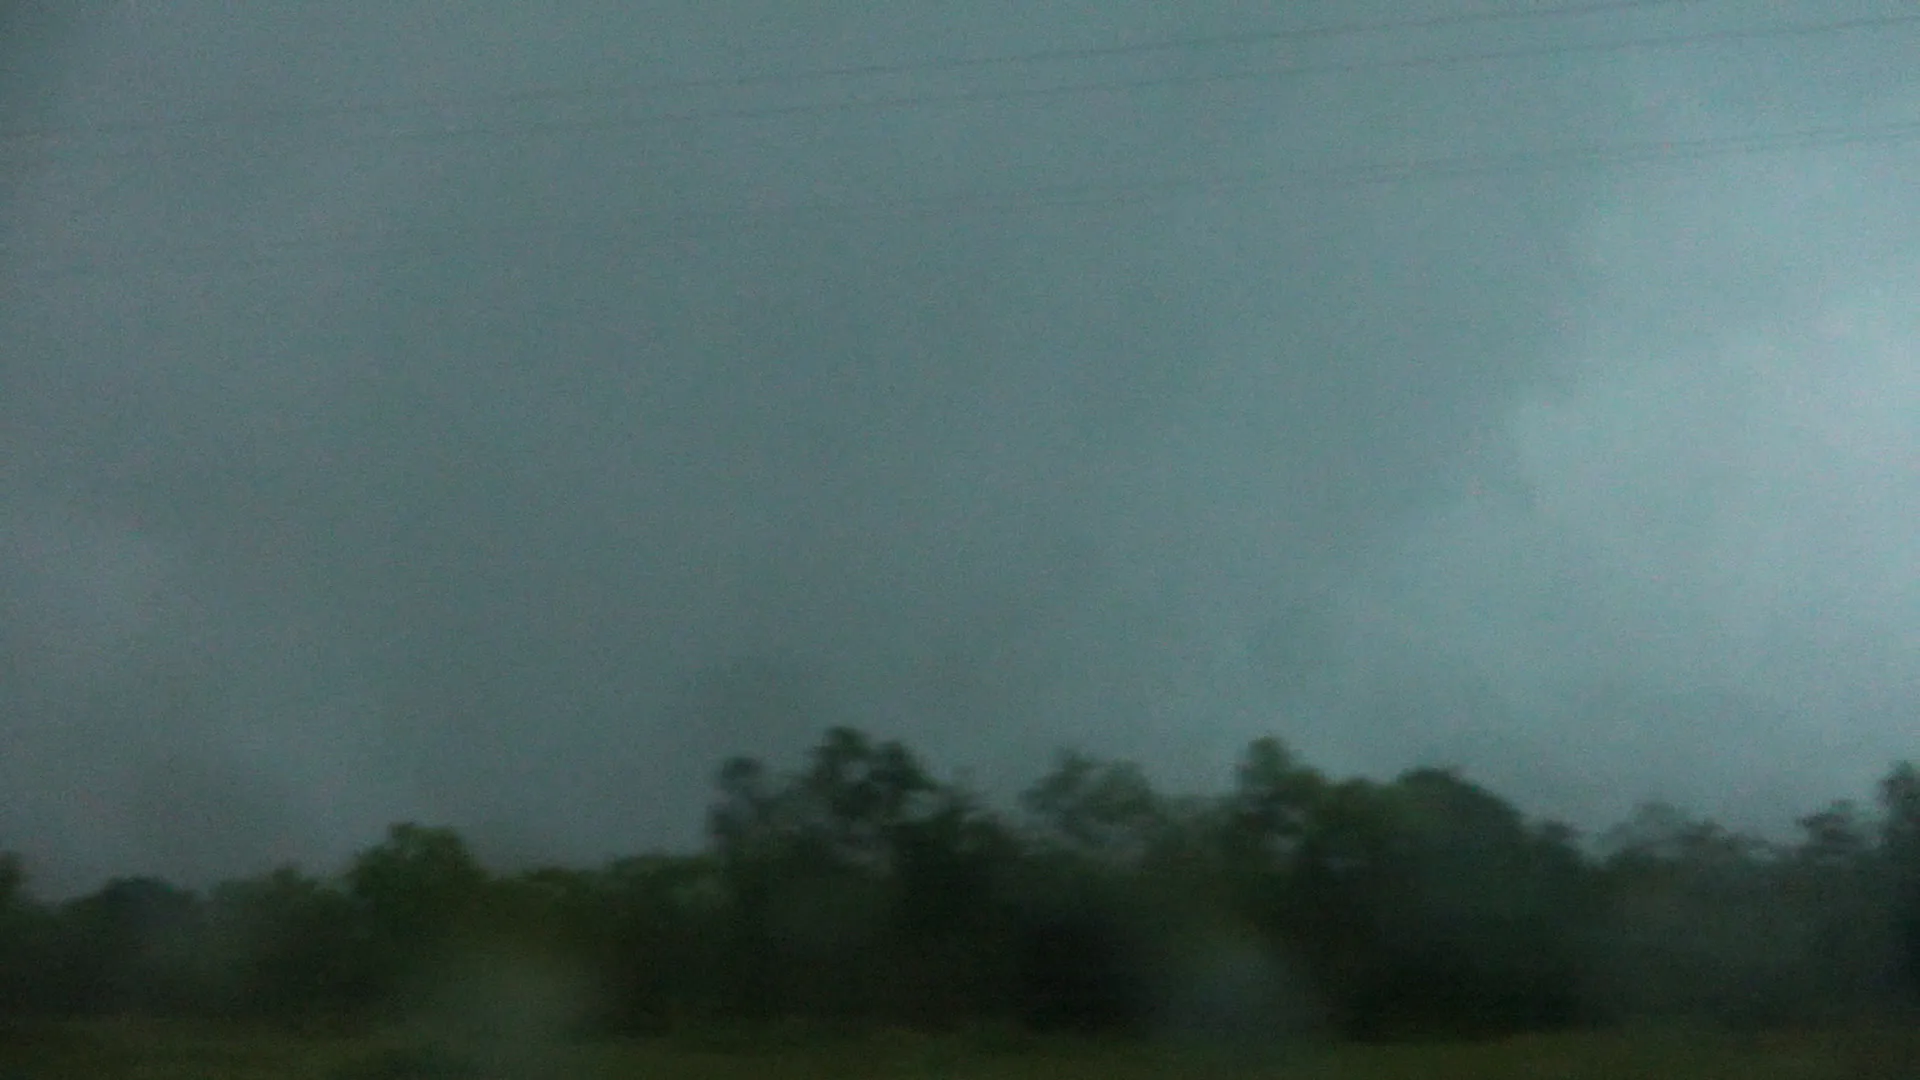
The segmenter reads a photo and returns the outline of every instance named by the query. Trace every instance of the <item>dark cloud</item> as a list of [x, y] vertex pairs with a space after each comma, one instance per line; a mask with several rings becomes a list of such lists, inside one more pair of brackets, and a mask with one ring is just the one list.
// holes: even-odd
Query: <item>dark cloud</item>
[[[196, 4], [102, 15], [73, 64], [38, 80], [71, 128], [134, 123], [42, 144], [9, 212], [0, 506], [10, 678], [0, 704], [32, 750], [12, 769], [5, 822], [19, 843], [96, 874], [142, 851], [196, 874], [227, 865], [189, 851], [332, 857], [410, 814], [488, 826], [504, 848], [596, 854], [693, 836], [713, 764], [735, 750], [790, 754], [831, 718], [870, 724], [1006, 790], [1025, 782], [1056, 742], [1145, 759], [1172, 784], [1208, 783], [1248, 736], [1277, 729], [1329, 764], [1374, 769], [1433, 754], [1499, 773], [1523, 802], [1550, 790], [1570, 744], [1541, 725], [1587, 723], [1558, 702], [1595, 672], [1632, 683], [1642, 653], [1589, 642], [1616, 572], [1592, 546], [1598, 517], [1552, 516], [1605, 481], [1648, 491], [1657, 472], [1586, 480], [1570, 443], [1554, 468], [1514, 419], [1531, 400], [1584, 401], [1615, 372], [1657, 370], [1703, 323], [1735, 326], [1806, 288], [1792, 246], [1832, 224], [1911, 223], [1911, 199], [1868, 177], [1879, 203], [1806, 191], [1795, 230], [1694, 192], [1562, 170], [1356, 183], [1362, 164], [1520, 153], [1597, 138], [1648, 136], [1644, 112], [1704, 81], [1745, 94], [1696, 49], [1656, 61], [1598, 54], [899, 108], [721, 115], [810, 103], [1228, 72], [1287, 59], [1347, 62], [1691, 26], [1652, 14], [1056, 64], [901, 73], [881, 80], [630, 90], [670, 80], [1113, 43], [1268, 28], [1272, 14], [1230, 6], [956, 13], [921, 5], [573, 6], [564, 20], [517, 5], [361, 9]], [[1685, 636], [1706, 610], [1681, 601], [1620, 616]], [[106, 760], [137, 779], [103, 779], [96, 810], [71, 795]], [[187, 760], [204, 763], [175, 799], [152, 785]], [[1367, 19], [1347, 5], [1322, 5], [1288, 24]], [[1006, 206], [941, 200], [967, 191], [1009, 195]], [[196, 128], [179, 119], [238, 112], [255, 118]]]

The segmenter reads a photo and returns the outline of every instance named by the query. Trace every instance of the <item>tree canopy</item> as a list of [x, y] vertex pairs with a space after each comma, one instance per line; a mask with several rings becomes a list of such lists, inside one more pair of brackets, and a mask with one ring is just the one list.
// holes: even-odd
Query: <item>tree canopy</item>
[[577, 1023], [631, 1032], [798, 1019], [842, 1025], [1000, 1026], [1142, 1033], [1231, 1030], [1252, 1039], [1315, 1026], [1358, 1037], [1495, 1033], [1677, 1016], [1750, 1026], [1828, 1020], [1920, 1000], [1920, 771], [1903, 761], [1885, 773], [1874, 809], [1840, 801], [1802, 816], [1795, 841], [1768, 844], [1664, 804], [1647, 804], [1589, 846], [1568, 826], [1531, 817], [1458, 771], [1418, 767], [1390, 780], [1327, 777], [1274, 736], [1254, 740], [1219, 794], [1174, 796], [1157, 790], [1138, 765], [1064, 751], [1008, 814], [934, 772], [903, 744], [834, 726], [788, 771], [743, 755], [717, 769], [705, 851], [625, 857], [596, 868], [550, 866], [506, 875], [488, 870], [454, 829], [401, 822], [331, 876], [285, 866], [197, 893], [151, 877], [125, 877], [63, 904], [38, 901], [20, 858], [0, 855], [0, 1011], [12, 1016], [126, 1013], [291, 1020], [384, 1018], [419, 1009], [492, 957], [569, 973], [581, 987]]

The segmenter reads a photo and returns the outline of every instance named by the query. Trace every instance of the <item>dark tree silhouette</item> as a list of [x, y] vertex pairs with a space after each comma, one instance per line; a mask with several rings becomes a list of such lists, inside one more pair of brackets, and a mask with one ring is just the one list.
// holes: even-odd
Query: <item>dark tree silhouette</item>
[[601, 867], [489, 872], [453, 829], [401, 823], [330, 878], [287, 867], [197, 894], [152, 878], [123, 878], [61, 905], [36, 901], [18, 858], [0, 856], [0, 1009], [6, 1016], [116, 1013], [379, 1023], [423, 1009], [502, 957], [531, 969], [571, 972], [594, 989], [585, 1022], [599, 1030], [682, 1033], [773, 1021], [940, 1027], [1011, 1022], [1040, 1031], [1201, 1033], [1256, 1046], [1265, 1032], [1318, 1022], [1353, 1036], [1470, 1035], [1651, 1018], [1690, 1018], [1744, 1026], [1839, 1022], [1920, 996], [1920, 771], [1902, 762], [1880, 782], [1877, 817], [1843, 801], [1804, 816], [1795, 843], [1766, 844], [1665, 805], [1642, 806], [1589, 853], [1568, 827], [1535, 819], [1453, 770], [1415, 768], [1390, 781], [1327, 778], [1270, 737], [1250, 743], [1225, 792], [1172, 798], [1155, 791], [1142, 768], [1066, 752], [1021, 798], [1022, 818], [1004, 818], [960, 786], [941, 781], [903, 744], [832, 726], [789, 772], [740, 756], [718, 770], [706, 852], [625, 857]]

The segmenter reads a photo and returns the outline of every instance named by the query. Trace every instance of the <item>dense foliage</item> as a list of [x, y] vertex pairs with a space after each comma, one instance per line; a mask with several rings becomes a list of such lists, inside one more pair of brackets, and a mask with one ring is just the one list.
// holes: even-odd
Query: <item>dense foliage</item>
[[720, 769], [704, 853], [627, 858], [600, 868], [491, 873], [452, 830], [400, 824], [333, 878], [286, 868], [200, 893], [148, 878], [123, 879], [59, 905], [34, 899], [19, 860], [0, 857], [0, 1010], [16, 1016], [122, 1013], [347, 1022], [412, 1013], [492, 970], [542, 971], [569, 988], [568, 1022], [617, 1031], [708, 1030], [775, 1023], [1149, 1032], [1241, 1041], [1306, 1030], [1370, 1037], [1489, 1033], [1679, 1017], [1753, 1027], [1822, 1022], [1910, 1004], [1920, 993], [1920, 772], [1901, 763], [1882, 781], [1877, 815], [1843, 802], [1804, 817], [1796, 843], [1767, 844], [1662, 806], [1648, 806], [1592, 845], [1557, 823], [1531, 821], [1506, 801], [1451, 771], [1418, 768], [1388, 782], [1325, 777], [1271, 738], [1251, 744], [1226, 793], [1193, 799], [1163, 796], [1134, 765], [1065, 754], [1009, 815], [934, 777], [905, 746], [839, 727], [789, 774], [741, 757]]

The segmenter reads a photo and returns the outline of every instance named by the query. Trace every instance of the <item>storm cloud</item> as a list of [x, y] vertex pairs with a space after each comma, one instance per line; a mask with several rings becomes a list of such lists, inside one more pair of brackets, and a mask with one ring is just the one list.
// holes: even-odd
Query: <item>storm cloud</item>
[[[496, 849], [580, 858], [693, 840], [722, 754], [790, 755], [834, 721], [886, 731], [1000, 795], [1026, 784], [1057, 744], [1143, 760], [1172, 787], [1213, 785], [1247, 738], [1275, 732], [1330, 769], [1380, 771], [1440, 758], [1486, 778], [1528, 807], [1598, 825], [1636, 796], [1674, 797], [1765, 826], [1857, 787], [1913, 740], [1918, 265], [1914, 141], [1884, 134], [1920, 106], [1914, 31], [1891, 5], [1809, 9], [1806, 34], [1725, 37], [1773, 24], [1732, 3], [1603, 5], [1586, 14], [1471, 22], [1453, 5], [1104, 6], [470, 4], [302, 5], [117, 5], [73, 24], [10, 105], [0, 318], [0, 737], [6, 738], [0, 834], [66, 881], [147, 867], [200, 878], [282, 859], [333, 860], [401, 817], [454, 821]], [[1616, 152], [1562, 160], [1568, 148], [1668, 146], [1665, 161]], [[1781, 134], [1818, 129], [1878, 139], [1797, 146]], [[1275, 35], [1338, 24], [1370, 33]]]

